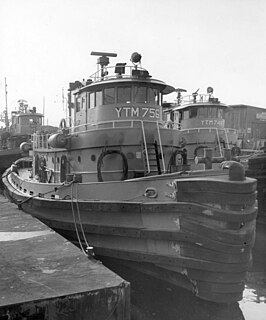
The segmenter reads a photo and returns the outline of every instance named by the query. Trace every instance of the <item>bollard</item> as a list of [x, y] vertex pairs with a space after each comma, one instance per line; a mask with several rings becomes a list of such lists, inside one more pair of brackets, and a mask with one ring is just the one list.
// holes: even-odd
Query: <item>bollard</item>
[[200, 163], [205, 164], [205, 170], [213, 169], [212, 168], [212, 164], [215, 163], [221, 163], [225, 161], [239, 161], [236, 156], [232, 158], [231, 151], [231, 149], [227, 148], [224, 149], [224, 157], [212, 157], [213, 150], [211, 149], [213, 148], [205, 148], [204, 151], [204, 156], [199, 158], [200, 157], [195, 157], [195, 164], [196, 164]]

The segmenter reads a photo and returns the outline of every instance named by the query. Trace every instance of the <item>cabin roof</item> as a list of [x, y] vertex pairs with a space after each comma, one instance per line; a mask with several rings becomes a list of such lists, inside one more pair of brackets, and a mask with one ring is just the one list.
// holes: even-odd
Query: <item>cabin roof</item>
[[179, 105], [175, 107], [172, 108], [173, 111], [177, 111], [191, 108], [202, 107], [218, 107], [229, 108], [229, 106], [225, 104], [221, 103], [203, 102], [201, 103], [192, 103], [184, 105]]
[[90, 91], [91, 88], [100, 87], [106, 87], [113, 84], [113, 85], [117, 85], [119, 84], [123, 85], [130, 84], [130, 85], [134, 83], [151, 84], [160, 87], [160, 92], [164, 94], [168, 94], [174, 92], [175, 88], [172, 86], [168, 85], [162, 81], [156, 79], [140, 78], [135, 78], [131, 77], [133, 78], [115, 78], [99, 81], [93, 82], [83, 86], [79, 88], [78, 89], [74, 94], [76, 94], [80, 93], [84, 91]]
[[39, 113], [34, 113], [28, 112], [30, 113], [23, 113], [20, 112], [16, 113], [12, 113], [12, 117], [24, 117], [28, 116], [26, 117], [31, 116], [31, 117], [34, 116], [43, 117], [43, 114]]

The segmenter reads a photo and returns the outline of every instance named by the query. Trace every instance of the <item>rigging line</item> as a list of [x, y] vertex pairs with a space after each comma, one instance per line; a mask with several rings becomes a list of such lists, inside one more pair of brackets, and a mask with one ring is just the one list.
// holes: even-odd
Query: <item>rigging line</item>
[[[67, 185], [63, 183], [63, 184], [57, 187], [53, 187], [55, 188], [52, 190], [50, 190], [42, 194], [44, 195], [54, 192], [55, 192], [59, 189], [64, 188], [62, 187], [67, 187], [70, 185]], [[27, 198], [24, 200], [20, 202], [19, 203], [20, 206], [26, 202], [36, 197], [39, 197], [39, 193], [37, 194]], [[12, 186], [15, 191], [17, 189]], [[72, 182], [71, 183], [72, 185]]]
[[76, 204], [77, 210], [79, 221], [79, 222], [81, 229], [84, 241], [85, 241], [87, 248], [91, 248], [91, 247], [87, 241], [83, 227], [83, 225], [81, 219], [79, 207], [78, 200], [78, 184], [76, 184]]
[[76, 221], [75, 214], [73, 199], [73, 184], [71, 184], [71, 204], [73, 219], [74, 224], [76, 233], [80, 247], [83, 253], [87, 256], [87, 255], [82, 245], [79, 234]]

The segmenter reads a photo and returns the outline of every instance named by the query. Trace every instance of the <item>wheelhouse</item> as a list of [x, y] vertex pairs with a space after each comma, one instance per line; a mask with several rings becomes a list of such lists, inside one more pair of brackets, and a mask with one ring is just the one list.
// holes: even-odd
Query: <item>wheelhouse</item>
[[107, 67], [107, 61], [104, 59], [104, 66], [101, 59], [107, 58], [108, 53], [99, 58], [98, 65], [100, 62], [101, 68], [88, 79], [82, 83], [78, 81], [70, 84], [70, 92], [71, 106], [73, 106], [74, 112], [73, 118], [77, 131], [83, 130], [84, 126], [93, 125], [105, 122], [127, 120], [146, 120], [158, 122], [163, 120], [162, 111], [162, 107], [163, 95], [173, 92], [174, 88], [157, 79], [152, 79], [148, 71], [138, 66], [136, 62], [134, 66], [127, 66], [126, 63], [118, 63], [112, 67]]

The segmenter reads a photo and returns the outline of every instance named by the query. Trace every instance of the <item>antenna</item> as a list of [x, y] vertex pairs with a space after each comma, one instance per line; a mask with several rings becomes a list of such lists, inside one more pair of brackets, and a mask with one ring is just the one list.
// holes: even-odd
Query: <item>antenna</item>
[[117, 54], [115, 53], [111, 53], [101, 52], [97, 52], [93, 51], [92, 50], [91, 55], [101, 56], [116, 57], [117, 57]]
[[199, 88], [193, 93], [192, 94], [193, 98], [193, 102], [196, 103], [198, 94], [198, 91], [201, 89]]
[[45, 126], [45, 96], [43, 96], [43, 120], [42, 121]]
[[7, 97], [7, 92], [8, 94], [7, 90], [6, 77], [5, 80], [5, 101], [6, 105], [5, 114], [5, 125], [8, 129], [9, 125], [8, 114]]
[[174, 90], [177, 92], [177, 100], [178, 106], [181, 102], [182, 98], [181, 92], [187, 92], [187, 90], [181, 88], [178, 88]]
[[[98, 52], [93, 51], [92, 50], [91, 55], [99, 56], [98, 61], [97, 59], [97, 64], [101, 66], [101, 77], [103, 77], [107, 75], [109, 73], [106, 71], [104, 71], [104, 67], [106, 67], [109, 63], [109, 57], [117, 57], [117, 55], [116, 53]], [[98, 66], [98, 70], [99, 72], [99, 68]]]
[[91, 54], [92, 55], [99, 56], [98, 61], [97, 59], [97, 63], [101, 65], [102, 69], [105, 65], [106, 67], [109, 63], [109, 58], [107, 57], [117, 57], [117, 54], [115, 53], [100, 52], [96, 52], [92, 51]]
[[198, 94], [198, 91], [201, 89], [199, 88], [193, 93], [192, 94], [193, 96]]

